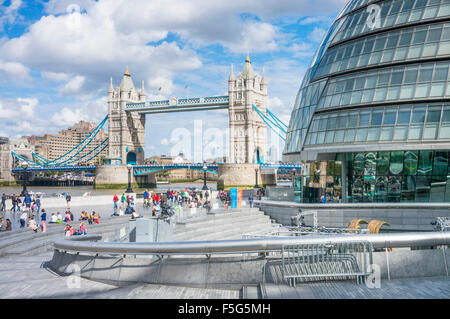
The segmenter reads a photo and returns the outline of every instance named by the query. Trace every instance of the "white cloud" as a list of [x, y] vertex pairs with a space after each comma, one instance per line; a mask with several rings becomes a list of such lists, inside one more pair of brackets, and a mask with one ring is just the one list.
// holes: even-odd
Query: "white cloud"
[[9, 77], [8, 80], [21, 80], [30, 81], [31, 79], [30, 74], [29, 76], [30, 69], [22, 64], [17, 62], [4, 62], [0, 61], [0, 71], [3, 71]]
[[315, 27], [312, 32], [308, 35], [308, 39], [313, 42], [317, 43], [321, 42], [325, 35], [327, 31], [327, 30], [324, 29], [319, 27]]
[[170, 143], [170, 142], [167, 138], [163, 138], [160, 143], [162, 145], [169, 145]]
[[[13, 24], [17, 20], [21, 18], [21, 17], [18, 12], [22, 5], [22, 0], [11, 0], [10, 5], [7, 7], [1, 7], [0, 10], [1, 15], [0, 16], [0, 30], [1, 32], [4, 28], [5, 24]], [[2, 2], [0, 5], [3, 4], [3, 0]]]
[[75, 76], [75, 77], [65, 84], [64, 86], [60, 91], [61, 94], [71, 94], [78, 93], [81, 89], [83, 85], [85, 82], [85, 77], [83, 76]]
[[69, 75], [63, 72], [45, 72], [45, 71], [40, 74], [45, 78], [54, 81], [66, 81], [69, 77]]
[[323, 23], [327, 24], [331, 23], [333, 19], [331, 17], [325, 16], [311, 16], [300, 20], [299, 25], [308, 25], [312, 24]]
[[72, 125], [82, 120], [86, 121], [90, 120], [88, 113], [83, 112], [81, 109], [77, 109], [73, 110], [68, 108], [64, 108], [59, 112], [54, 113], [50, 120], [57, 126], [62, 127], [67, 127]]

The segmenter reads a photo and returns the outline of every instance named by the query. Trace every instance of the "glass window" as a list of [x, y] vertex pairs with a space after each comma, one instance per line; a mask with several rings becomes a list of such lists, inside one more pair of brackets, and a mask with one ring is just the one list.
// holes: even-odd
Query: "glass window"
[[432, 78], [432, 75], [433, 71], [432, 67], [422, 67], [420, 71], [419, 80], [418, 82], [430, 82]]
[[[379, 51], [383, 50], [386, 42], [386, 38], [384, 35], [383, 37], [377, 38], [375, 42], [375, 51]], [[450, 35], [449, 37], [450, 40]], [[449, 30], [450, 31], [450, 27]], [[450, 32], [448, 33], [450, 34]]]
[[419, 157], [418, 168], [418, 175], [431, 175], [432, 170], [433, 156], [433, 151], [420, 151]]
[[380, 136], [380, 128], [370, 128], [368, 132], [367, 142], [368, 141], [378, 141]]
[[425, 117], [425, 107], [415, 107], [413, 111], [412, 124], [424, 123]]
[[348, 127], [351, 128], [355, 128], [357, 124], [358, 116], [358, 114], [356, 113], [350, 113], [348, 121]]
[[327, 131], [326, 133], [325, 140], [325, 144], [331, 144], [333, 142], [334, 132], [335, 131]]
[[346, 128], [347, 117], [345, 115], [343, 116], [338, 117], [337, 128]]
[[339, 143], [343, 142], [344, 138], [344, 134], [345, 130], [337, 130], [335, 134], [334, 141], [335, 143]]
[[391, 85], [400, 85], [402, 83], [403, 77], [403, 71], [396, 71], [392, 73], [391, 81]]
[[442, 117], [442, 122], [450, 122], [450, 106], [444, 106], [444, 109]]
[[408, 110], [409, 111], [403, 111], [401, 108], [398, 113], [397, 124], [409, 124], [410, 118], [410, 113], [412, 113]]
[[335, 129], [336, 123], [336, 117], [331, 117], [328, 119], [328, 123], [327, 128], [328, 130], [333, 129]]
[[430, 107], [429, 111], [428, 109], [427, 121], [425, 122], [430, 123], [439, 123], [440, 121], [441, 111], [441, 107]]
[[438, 42], [440, 39], [442, 31], [442, 29], [441, 27], [437, 29], [433, 29], [429, 30], [428, 35], [427, 42]]
[[389, 170], [390, 174], [397, 175], [401, 174], [403, 170], [403, 151], [398, 151], [394, 152], [391, 152], [390, 155], [390, 163]]
[[405, 78], [404, 82], [407, 84], [411, 83], [415, 83], [417, 79], [418, 71], [418, 67], [410, 67], [412, 68], [408, 68], [405, 72]]
[[388, 175], [389, 167], [389, 158], [390, 153], [388, 152], [378, 152], [377, 157], [377, 175]]
[[327, 118], [323, 119], [321, 119], [319, 123], [319, 130], [322, 131], [326, 129], [327, 122]]
[[439, 138], [442, 139], [450, 139], [450, 125], [448, 124], [442, 124], [439, 130]]
[[436, 137], [438, 125], [426, 125], [426, 126], [424, 130], [424, 134], [423, 138], [426, 139], [435, 139]]
[[406, 140], [408, 131], [408, 127], [406, 126], [397, 126], [395, 129], [395, 131], [393, 139], [396, 140]]
[[366, 90], [368, 88], [375, 88], [377, 78], [376, 75], [371, 75], [366, 78], [365, 86]]
[[395, 124], [396, 116], [396, 112], [386, 112], [384, 116], [384, 124], [387, 125], [391, 125]]
[[380, 126], [382, 122], [383, 117], [383, 113], [379, 112], [373, 112], [372, 114], [371, 125], [374, 126]]
[[413, 44], [420, 44], [425, 42], [426, 34], [427, 33], [426, 30], [422, 30], [424, 31], [417, 31], [414, 33]]
[[417, 170], [418, 156], [419, 151], [406, 151], [404, 155], [404, 174], [407, 175], [416, 175]]
[[400, 38], [399, 46], [409, 46], [410, 43], [412, 38], [412, 32], [403, 32], [403, 33]]
[[360, 141], [366, 141], [367, 133], [367, 129], [365, 128], [363, 129], [358, 129], [357, 132], [356, 137], [356, 141], [362, 142]]
[[369, 120], [370, 114], [366, 113], [361, 113], [359, 119], [359, 127], [367, 127], [369, 123]]
[[353, 129], [350, 129], [346, 130], [345, 136], [345, 140], [343, 141], [348, 142], [353, 142], [355, 137], [355, 130]]
[[446, 151], [435, 151], [434, 158], [433, 169], [432, 174], [436, 176], [443, 176], [447, 177], [448, 159], [448, 152]]
[[390, 127], [383, 127], [381, 131], [381, 133], [380, 140], [385, 141], [389, 141], [393, 139], [393, 137], [394, 127], [392, 126]]
[[408, 140], [418, 140], [422, 139], [422, 136], [423, 126], [411, 126], [409, 130], [408, 136]]

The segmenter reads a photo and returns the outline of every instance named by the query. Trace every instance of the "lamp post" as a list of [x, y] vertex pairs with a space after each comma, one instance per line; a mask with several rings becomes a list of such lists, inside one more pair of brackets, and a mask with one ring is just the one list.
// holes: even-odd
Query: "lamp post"
[[254, 188], [259, 188], [258, 181], [258, 170], [259, 169], [255, 168], [255, 172], [256, 182]]
[[293, 168], [292, 173], [292, 184], [295, 189], [295, 182], [296, 170], [297, 169]]
[[130, 164], [127, 165], [128, 173], [128, 187], [126, 191], [126, 193], [133, 193], [133, 191], [131, 185], [131, 173], [132, 165]]
[[204, 177], [204, 184], [202, 190], [208, 190], [208, 188], [206, 184], [206, 175], [207, 167], [205, 163], [203, 167]]
[[24, 170], [23, 177], [23, 189], [21, 193], [21, 196], [25, 196], [28, 195], [28, 192], [26, 188], [26, 184], [28, 175], [26, 169], [27, 171], [28, 165], [29, 164], [25, 161], [23, 162], [22, 162], [20, 166]]

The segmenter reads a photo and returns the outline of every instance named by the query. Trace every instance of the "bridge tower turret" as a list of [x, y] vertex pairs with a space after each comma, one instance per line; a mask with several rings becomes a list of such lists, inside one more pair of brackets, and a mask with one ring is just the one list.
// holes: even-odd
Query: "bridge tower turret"
[[266, 144], [267, 126], [252, 107], [253, 104], [266, 115], [267, 97], [267, 84], [265, 79], [264, 72], [262, 78], [258, 75], [254, 73], [249, 56], [247, 56], [242, 72], [235, 78], [232, 66], [228, 83], [229, 105], [229, 127], [230, 131], [229, 158], [230, 163], [255, 163], [263, 162], [266, 156]]
[[132, 103], [145, 102], [146, 96], [143, 81], [141, 91], [136, 90], [128, 68], [126, 69], [119, 87], [113, 88], [112, 79], [108, 93], [108, 111], [109, 155], [109, 160], [112, 164], [125, 165], [128, 163], [143, 163], [144, 159], [145, 131], [145, 115], [134, 112], [126, 112], [126, 103]]

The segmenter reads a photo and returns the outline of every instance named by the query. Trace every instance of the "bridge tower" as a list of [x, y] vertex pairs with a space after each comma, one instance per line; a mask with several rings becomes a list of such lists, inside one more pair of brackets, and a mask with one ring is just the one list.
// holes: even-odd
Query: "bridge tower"
[[230, 163], [251, 163], [256, 164], [264, 161], [266, 157], [267, 131], [267, 127], [263, 120], [258, 116], [257, 112], [253, 109], [252, 104], [256, 106], [261, 111], [266, 115], [267, 97], [267, 85], [263, 71], [262, 77], [254, 73], [249, 56], [247, 56], [242, 72], [235, 78], [232, 65], [228, 83], [229, 107], [229, 127], [230, 131], [229, 152], [229, 157]]
[[144, 87], [144, 81], [142, 81], [142, 86], [140, 91], [136, 90], [129, 71], [127, 67], [119, 87], [113, 88], [112, 77], [108, 94], [108, 122], [109, 144], [109, 152], [108, 157], [111, 164], [122, 165], [139, 163], [143, 163], [144, 159], [145, 131], [145, 115], [134, 112], [125, 112], [127, 103], [134, 103], [145, 102], [146, 98], [146, 93]]

